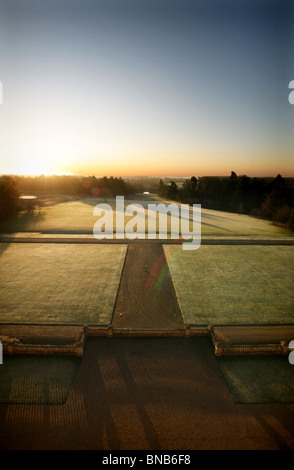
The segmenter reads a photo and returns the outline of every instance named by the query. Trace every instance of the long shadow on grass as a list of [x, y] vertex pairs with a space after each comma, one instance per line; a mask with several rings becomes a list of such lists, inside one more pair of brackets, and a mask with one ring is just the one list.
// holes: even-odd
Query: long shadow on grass
[[7, 250], [10, 244], [11, 243], [1, 243], [0, 241], [0, 256]]
[[[99, 204], [108, 204], [111, 208], [117, 212], [123, 212], [121, 211], [117, 211], [115, 198], [95, 198], [91, 199], [89, 198], [85, 198], [78, 201], [86, 205], [93, 206], [93, 207]], [[230, 218], [222, 216], [214, 215], [210, 215], [202, 211], [201, 214], [202, 221], [201, 219], [201, 225], [214, 228], [226, 232], [235, 233], [235, 231], [220, 225], [216, 225], [208, 223], [203, 221], [203, 218], [213, 219], [216, 223], [219, 219], [222, 219], [235, 220]], [[160, 201], [154, 200], [156, 201], [150, 199], [150, 201], [144, 201], [144, 203], [152, 203], [156, 202], [158, 204], [162, 203], [163, 204], [170, 204], [170, 201]], [[141, 203], [140, 199], [136, 200], [128, 200], [128, 197], [125, 197], [125, 205], [127, 201], [129, 204]], [[181, 220], [189, 220], [191, 223], [193, 220], [192, 213], [190, 213], [189, 217], [186, 217], [181, 214]], [[79, 233], [76, 231], [70, 231], [69, 233]], [[152, 210], [152, 213], [156, 216], [156, 212]], [[219, 220], [219, 224], [222, 221]], [[61, 231], [65, 234], [66, 232]]]
[[35, 231], [38, 224], [44, 220], [45, 214], [40, 211], [25, 211], [27, 212], [22, 212], [12, 219], [6, 223], [3, 227], [1, 231], [3, 233], [7, 233], [24, 232], [31, 231], [33, 226]]

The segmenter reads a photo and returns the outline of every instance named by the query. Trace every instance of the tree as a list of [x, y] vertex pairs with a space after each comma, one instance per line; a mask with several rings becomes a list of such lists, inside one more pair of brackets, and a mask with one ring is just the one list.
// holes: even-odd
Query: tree
[[8, 176], [2, 176], [0, 179], [0, 223], [1, 225], [8, 220], [16, 215], [20, 211], [19, 194], [17, 190], [15, 182], [12, 177]]
[[288, 202], [287, 193], [284, 180], [279, 173], [275, 179], [273, 183], [271, 192], [266, 195], [265, 199], [262, 204], [261, 211], [262, 216], [280, 222], [286, 222], [290, 216], [291, 210]]
[[192, 176], [191, 179], [190, 184], [191, 182], [191, 187], [190, 194], [192, 199], [194, 199], [196, 197], [197, 187], [198, 180], [197, 179], [195, 176]]
[[177, 184], [173, 181], [171, 181], [169, 187], [168, 185], [167, 194], [167, 198], [173, 200], [177, 200], [178, 194], [178, 188]]
[[164, 184], [162, 179], [160, 179], [159, 184], [159, 196], [161, 197], [165, 197], [166, 191], [166, 189], [165, 184]]
[[186, 203], [193, 204], [193, 203], [197, 197], [197, 181], [196, 177], [192, 176], [190, 180], [188, 179], [184, 181], [181, 188], [179, 189], [178, 194], [178, 199], [182, 202]]

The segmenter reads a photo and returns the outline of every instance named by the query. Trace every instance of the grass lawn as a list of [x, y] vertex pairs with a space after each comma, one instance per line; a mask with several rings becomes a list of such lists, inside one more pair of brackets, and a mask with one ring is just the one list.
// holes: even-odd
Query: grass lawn
[[13, 356], [15, 357], [6, 356], [0, 369], [0, 403], [19, 404], [43, 404], [47, 403], [54, 404], [63, 404], [66, 400], [82, 358], [73, 357]]
[[[10, 221], [2, 230], [4, 233], [25, 232], [64, 233], [76, 233], [93, 234], [93, 229], [94, 223], [98, 220], [98, 216], [93, 216], [93, 209], [98, 204], [105, 203], [104, 198], [85, 198], [78, 201], [72, 201], [41, 208], [40, 212], [31, 213], [23, 212], [17, 217]], [[293, 236], [294, 234], [282, 228], [275, 226], [270, 222], [265, 220], [261, 220], [245, 215], [228, 213], [206, 209], [201, 209], [201, 230], [202, 236], [261, 236], [286, 237]], [[131, 200], [125, 199], [125, 207], [130, 204], [140, 203], [144, 208], [143, 219], [147, 217], [147, 212], [148, 204], [158, 204], [161, 202], [165, 204], [175, 203], [171, 201], [161, 201], [158, 199], [142, 200]], [[107, 199], [106, 203], [110, 205], [113, 211], [114, 221], [114, 233], [116, 228], [115, 219], [123, 220], [123, 213], [116, 214], [115, 199]], [[169, 235], [171, 226], [171, 215], [167, 216], [167, 232]], [[148, 226], [146, 222], [143, 232], [144, 237], [148, 230]], [[130, 216], [125, 218], [125, 223], [134, 217]], [[192, 214], [190, 217], [190, 229], [192, 229]]]
[[202, 246], [196, 251], [183, 251], [181, 246], [175, 246], [163, 245], [185, 324], [210, 325], [227, 325], [294, 324], [294, 292], [293, 288], [294, 268], [294, 246]]
[[127, 248], [126, 245], [78, 245], [64, 244], [60, 245], [48, 244], [12, 244], [8, 246], [4, 244], [1, 248], [0, 281], [1, 289], [0, 312], [0, 323], [93, 325], [101, 325], [110, 324]]
[[294, 380], [293, 365], [290, 364], [287, 357], [274, 356], [260, 357], [230, 357], [216, 358], [221, 369], [230, 391], [235, 402], [240, 404], [269, 403], [294, 403]]

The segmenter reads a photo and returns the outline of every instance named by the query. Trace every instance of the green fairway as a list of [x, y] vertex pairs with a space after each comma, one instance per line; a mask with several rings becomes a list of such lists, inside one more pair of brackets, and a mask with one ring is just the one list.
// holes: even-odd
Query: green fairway
[[3, 230], [9, 232], [31, 232], [74, 233], [93, 233], [93, 226], [94, 222], [93, 211], [93, 206], [89, 203], [94, 201], [93, 200], [83, 199], [84, 200], [61, 203], [47, 207], [42, 207], [39, 212], [37, 209], [34, 213], [23, 212], [7, 223]]
[[221, 369], [233, 398], [235, 402], [240, 404], [275, 403], [294, 403], [294, 382], [293, 365], [290, 364], [287, 357], [269, 356], [267, 357], [228, 357], [216, 358]]
[[294, 292], [293, 288], [294, 268], [294, 249], [290, 246], [202, 246], [197, 251], [183, 251], [181, 246], [173, 246], [165, 245], [164, 248], [173, 281], [185, 324], [210, 325], [294, 324]]
[[[94, 223], [98, 220], [98, 216], [93, 215], [94, 208], [97, 204], [106, 203], [110, 206], [113, 212], [114, 223], [113, 230], [116, 231], [116, 220], [123, 221], [123, 212], [116, 212], [116, 203], [115, 199], [92, 198], [85, 198], [78, 201], [72, 201], [41, 208], [40, 213], [37, 209], [34, 213], [23, 212], [6, 224], [2, 231], [6, 233], [21, 232], [65, 233], [69, 234], [74, 233], [93, 234], [93, 229]], [[206, 209], [201, 209], [201, 230], [202, 236], [225, 236], [229, 237], [236, 236], [259, 236], [286, 237], [293, 236], [293, 233], [279, 227], [275, 226], [269, 221], [257, 219], [246, 215], [236, 214]], [[175, 202], [169, 201], [162, 201], [155, 198], [148, 200], [144, 199], [132, 200], [125, 199], [125, 207], [129, 205], [138, 203], [142, 205], [145, 210], [142, 215], [146, 222], [142, 234], [147, 237], [148, 228], [147, 217], [148, 204], [158, 204], [162, 202], [167, 205]], [[171, 217], [168, 213], [167, 220], [167, 233], [169, 234], [171, 230]], [[134, 217], [132, 216], [125, 216], [124, 221], [124, 225]], [[190, 212], [190, 230], [192, 230], [192, 215]], [[155, 216], [154, 210], [151, 215]]]
[[110, 324], [126, 252], [126, 245], [107, 246], [97, 245], [12, 244], [1, 246], [0, 282], [1, 288], [0, 313], [0, 323], [95, 325]]

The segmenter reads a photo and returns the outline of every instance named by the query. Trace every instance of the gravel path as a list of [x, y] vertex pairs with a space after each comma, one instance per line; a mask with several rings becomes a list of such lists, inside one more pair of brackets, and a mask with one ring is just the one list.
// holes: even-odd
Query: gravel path
[[173, 285], [162, 246], [158, 245], [129, 245], [113, 317], [112, 324], [114, 328], [167, 329], [165, 330], [184, 328], [180, 310], [176, 298]]

